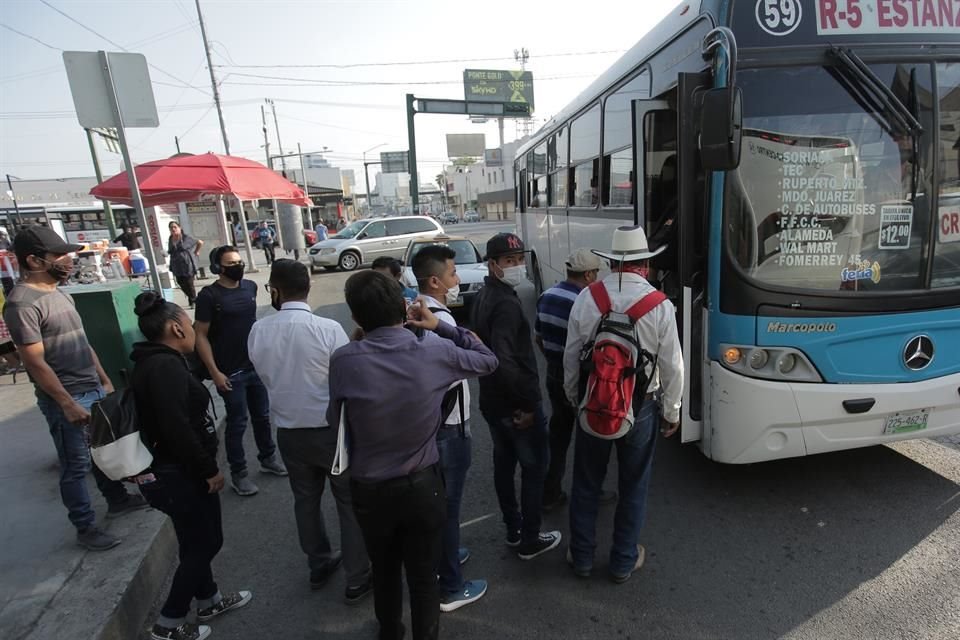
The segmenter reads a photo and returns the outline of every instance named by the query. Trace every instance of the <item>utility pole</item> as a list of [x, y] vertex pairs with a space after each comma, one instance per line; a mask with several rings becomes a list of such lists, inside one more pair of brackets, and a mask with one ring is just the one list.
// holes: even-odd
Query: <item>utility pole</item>
[[[11, 176], [10, 174], [6, 174], [6, 178], [8, 185], [9, 193], [14, 206], [15, 211], [15, 215], [17, 219], [18, 228], [23, 226], [22, 220], [17, 202], [16, 195], [12, 185]], [[10, 234], [11, 239], [14, 234]]]
[[261, 104], [262, 127], [264, 138], [264, 144], [267, 161], [267, 166], [272, 169], [272, 162], [269, 149], [270, 145], [268, 135], [264, 106]]
[[266, 102], [271, 105], [271, 107], [275, 124], [275, 129], [278, 141], [278, 146], [280, 153], [281, 165], [285, 177], [286, 175], [286, 162], [281, 140], [280, 137], [275, 104], [272, 99], [266, 99]]
[[[99, 160], [92, 132], [90, 128], [85, 128], [86, 135], [92, 158], [96, 177], [98, 184], [103, 182], [103, 178]], [[103, 200], [103, 208], [107, 223], [111, 242], [118, 235], [111, 205], [109, 201]]]
[[415, 144], [414, 109], [415, 96], [412, 94], [406, 94], [406, 105], [408, 136], [408, 167], [410, 178], [409, 185], [412, 204], [412, 212], [415, 216], [419, 214], [419, 186], [417, 168], [416, 148]]
[[[532, 134], [533, 124], [533, 118], [528, 116], [529, 117], [517, 119], [518, 136], [526, 136]], [[521, 67], [521, 71], [526, 71], [526, 64], [530, 56], [529, 52], [526, 48], [514, 49], [514, 59], [519, 62]]]
[[226, 155], [230, 155], [230, 149], [221, 104], [219, 92], [211, 57], [211, 49], [207, 37], [199, 0], [195, 0], [198, 16], [210, 77], [215, 105], [217, 110]]

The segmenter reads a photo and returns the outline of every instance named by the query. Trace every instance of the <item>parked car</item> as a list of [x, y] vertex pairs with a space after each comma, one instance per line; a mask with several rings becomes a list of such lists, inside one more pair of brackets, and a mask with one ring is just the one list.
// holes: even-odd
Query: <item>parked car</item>
[[468, 211], [464, 214], [464, 222], [480, 222], [480, 217], [477, 211], [472, 210]]
[[370, 218], [354, 221], [326, 240], [315, 243], [309, 250], [311, 272], [315, 273], [320, 269], [352, 271], [363, 265], [371, 263], [378, 257], [385, 256], [401, 259], [410, 241], [422, 238], [430, 238], [443, 233], [442, 227], [434, 220], [427, 216], [398, 216], [386, 218]]
[[474, 298], [484, 285], [484, 277], [488, 274], [487, 264], [482, 259], [482, 254], [471, 240], [461, 237], [452, 237], [444, 234], [430, 238], [421, 238], [410, 241], [403, 257], [404, 270], [402, 277], [404, 284], [418, 290], [418, 284], [412, 270], [412, 263], [415, 256], [423, 247], [433, 244], [444, 244], [456, 252], [455, 262], [457, 273], [460, 278], [460, 293], [456, 303], [448, 306], [456, 316], [467, 314]]
[[459, 217], [454, 213], [449, 211], [442, 213], [439, 217], [439, 221], [443, 224], [457, 224], [459, 221]]

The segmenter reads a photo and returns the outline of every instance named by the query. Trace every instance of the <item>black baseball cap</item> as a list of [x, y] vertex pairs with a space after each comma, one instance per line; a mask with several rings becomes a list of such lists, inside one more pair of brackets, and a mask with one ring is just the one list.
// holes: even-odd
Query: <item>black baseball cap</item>
[[20, 230], [16, 233], [13, 244], [15, 253], [19, 255], [35, 255], [48, 253], [62, 255], [78, 251], [82, 249], [84, 245], [68, 243], [51, 228], [39, 225], [35, 225]]
[[483, 260], [489, 260], [498, 258], [502, 256], [507, 255], [527, 252], [523, 242], [516, 234], [503, 232], [495, 235], [488, 240], [486, 244], [486, 255]]

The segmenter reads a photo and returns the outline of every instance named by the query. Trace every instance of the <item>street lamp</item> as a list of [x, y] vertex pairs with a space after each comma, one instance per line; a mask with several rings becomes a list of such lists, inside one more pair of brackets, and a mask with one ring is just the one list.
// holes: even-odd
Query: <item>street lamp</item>
[[367, 153], [376, 149], [387, 145], [389, 143], [381, 143], [363, 152], [363, 160], [365, 176], [365, 182], [367, 206], [368, 214], [371, 210], [370, 189], [369, 183], [368, 168], [365, 157]]

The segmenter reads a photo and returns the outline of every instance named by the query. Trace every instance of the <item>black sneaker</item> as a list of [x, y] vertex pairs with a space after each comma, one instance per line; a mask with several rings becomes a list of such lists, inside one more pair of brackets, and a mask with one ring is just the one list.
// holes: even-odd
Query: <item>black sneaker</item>
[[520, 546], [522, 538], [521, 537], [521, 532], [518, 528], [517, 530], [508, 531], [505, 542], [508, 547], [516, 548]]
[[522, 560], [529, 560], [557, 547], [561, 540], [562, 536], [560, 531], [551, 531], [553, 532], [541, 533], [535, 541], [528, 543], [522, 543], [518, 549], [518, 557]]
[[310, 584], [311, 590], [319, 590], [337, 570], [342, 561], [342, 552], [335, 552], [324, 566], [310, 571]]
[[205, 622], [230, 610], [240, 608], [249, 603], [252, 598], [252, 593], [249, 591], [240, 591], [224, 595], [219, 603], [203, 609], [198, 609], [197, 614], [198, 621]]
[[133, 494], [128, 494], [125, 500], [114, 504], [110, 504], [107, 511], [106, 518], [111, 519], [136, 511], [149, 508], [149, 504], [141, 495]]
[[368, 578], [363, 584], [356, 586], [346, 588], [344, 600], [349, 605], [353, 605], [357, 604], [363, 600], [373, 592], [372, 578]]
[[102, 551], [110, 549], [120, 544], [121, 540], [115, 536], [104, 531], [93, 525], [77, 533], [77, 543], [86, 549], [92, 551]]
[[162, 627], [156, 624], [151, 628], [151, 640], [203, 640], [207, 638], [211, 635], [211, 627], [204, 625], [198, 625], [185, 623], [175, 628]]

